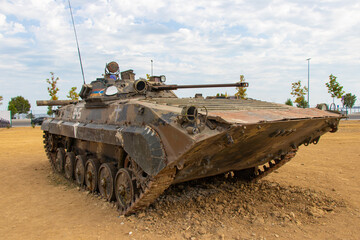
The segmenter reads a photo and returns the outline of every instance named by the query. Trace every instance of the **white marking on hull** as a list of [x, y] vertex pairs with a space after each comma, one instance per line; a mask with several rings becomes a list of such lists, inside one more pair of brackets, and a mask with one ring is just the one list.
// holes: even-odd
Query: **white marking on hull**
[[77, 138], [77, 129], [80, 123], [78, 122], [74, 124], [73, 123], [74, 137]]
[[80, 119], [81, 115], [81, 107], [75, 107], [73, 113], [72, 119], [76, 119], [74, 120]]
[[115, 119], [116, 122], [118, 118], [118, 115], [121, 111], [122, 113], [122, 108], [119, 106], [118, 105], [116, 109], [115, 110], [116, 114]]

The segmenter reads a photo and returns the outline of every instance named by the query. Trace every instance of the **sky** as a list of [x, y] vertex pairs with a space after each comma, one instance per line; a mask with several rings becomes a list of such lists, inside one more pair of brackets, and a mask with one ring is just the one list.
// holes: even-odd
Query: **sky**
[[[307, 86], [308, 78], [308, 62], [310, 67], [310, 105], [314, 106], [318, 103], [331, 103], [332, 99], [325, 86], [330, 74], [334, 74], [347, 93], [355, 94], [358, 99], [355, 105], [360, 105], [360, 2], [356, 0], [297, 1], [287, 0], [252, 1], [240, 0], [199, 0], [195, 1], [181, 0], [168, 1], [164, 0], [71, 0], [71, 2], [87, 84], [103, 75], [106, 62], [115, 61], [119, 63], [121, 71], [133, 69], [137, 77], [142, 77], [151, 72], [151, 60], [154, 60], [154, 75], [166, 75], [168, 84], [190, 84], [233, 83], [238, 81], [242, 74], [250, 85], [247, 91], [248, 97], [272, 102], [283, 103], [290, 97], [291, 83], [301, 80], [303, 86]], [[46, 107], [37, 107], [35, 101], [49, 99], [46, 80], [53, 71], [58, 78], [59, 99], [65, 99], [71, 87], [82, 88], [82, 78], [75, 39], [67, 0], [22, 0], [14, 1], [0, 0], [0, 96], [4, 97], [0, 110], [6, 110], [10, 99], [20, 95], [29, 100], [34, 113], [46, 112]], [[234, 87], [223, 89], [191, 89], [175, 91], [179, 97], [189, 97], [199, 93], [208, 96], [221, 92], [232, 96], [236, 91]], [[335, 102], [340, 105], [340, 99]]]

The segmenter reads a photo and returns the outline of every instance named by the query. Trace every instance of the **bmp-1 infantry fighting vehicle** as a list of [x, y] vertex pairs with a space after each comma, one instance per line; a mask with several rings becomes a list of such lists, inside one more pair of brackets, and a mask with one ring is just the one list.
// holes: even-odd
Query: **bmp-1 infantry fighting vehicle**
[[148, 80], [141, 78], [135, 81], [135, 75], [131, 69], [120, 73], [118, 63], [112, 62], [106, 65], [104, 77], [83, 85], [80, 94], [82, 101], [63, 100], [55, 101], [37, 101], [38, 106], [53, 105], [61, 106], [56, 112], [56, 117], [43, 121], [44, 140], [46, 153], [54, 169], [69, 179], [74, 179], [78, 185], [85, 186], [91, 192], [97, 191], [109, 201], [116, 200], [122, 214], [129, 214], [147, 207], [166, 189], [173, 184], [232, 171], [238, 176], [245, 176], [249, 179], [258, 179], [273, 171], [293, 158], [299, 146], [318, 143], [320, 136], [329, 131], [336, 132], [341, 115], [313, 108], [301, 109], [284, 105], [249, 99], [235, 99], [203, 98], [199, 93], [193, 98], [179, 98], [171, 91], [179, 88], [224, 87], [234, 86], [247, 87], [247, 83], [203, 85], [165, 85], [165, 76], [153, 76]]

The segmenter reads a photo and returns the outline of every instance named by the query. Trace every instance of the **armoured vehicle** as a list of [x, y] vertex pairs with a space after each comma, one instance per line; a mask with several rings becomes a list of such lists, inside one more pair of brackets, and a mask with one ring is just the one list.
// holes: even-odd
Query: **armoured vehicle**
[[251, 99], [204, 98], [198, 94], [193, 98], [178, 98], [172, 90], [183, 88], [218, 87], [248, 87], [247, 83], [201, 85], [165, 85], [165, 76], [153, 76], [148, 80], [142, 78], [135, 80], [135, 75], [131, 69], [120, 73], [118, 63], [112, 62], [106, 65], [104, 76], [88, 84], [84, 84], [80, 92], [81, 100], [36, 101], [39, 106], [47, 105], [60, 106], [55, 117], [44, 121], [41, 128], [44, 132], [45, 149], [50, 162], [54, 169], [69, 179], [74, 179], [77, 184], [85, 187], [92, 192], [98, 191], [108, 201], [116, 200], [121, 214], [129, 214], [145, 208], [150, 204], [167, 188], [173, 184], [232, 171], [237, 175], [253, 180], [265, 176], [293, 158], [300, 145], [316, 144], [324, 133], [336, 131], [342, 115], [313, 108], [303, 109]]

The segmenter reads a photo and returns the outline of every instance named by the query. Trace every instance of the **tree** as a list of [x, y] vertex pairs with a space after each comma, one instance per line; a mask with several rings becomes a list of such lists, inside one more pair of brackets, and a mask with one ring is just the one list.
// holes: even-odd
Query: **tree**
[[291, 99], [289, 98], [288, 98], [285, 103], [286, 105], [293, 106], [293, 103]]
[[2, 105], [2, 102], [3, 98], [4, 97], [0, 96], [0, 105]]
[[[50, 100], [58, 100], [58, 98], [57, 94], [59, 90], [58, 86], [57, 88], [57, 83], [59, 79], [59, 77], [55, 77], [53, 72], [50, 72], [51, 76], [50, 79], [46, 79], [46, 82], [50, 85], [47, 89], [50, 96]], [[48, 110], [47, 114], [50, 115], [54, 114], [53, 113], [52, 106], [48, 106]]]
[[8, 109], [11, 113], [11, 118], [13, 118], [13, 117], [17, 112], [18, 114], [18, 111], [15, 106], [14, 103], [10, 102], [9, 101], [8, 108]]
[[333, 104], [334, 102], [335, 97], [338, 98], [338, 99], [342, 97], [345, 92], [342, 89], [344, 88], [336, 81], [337, 77], [331, 74], [329, 77], [329, 82], [325, 84], [328, 89], [328, 93], [330, 93], [332, 98], [333, 98]]
[[306, 108], [308, 104], [306, 100], [305, 99], [305, 95], [307, 94], [308, 90], [306, 86], [302, 87], [301, 85], [301, 81], [300, 80], [297, 82], [292, 83], [292, 88], [291, 95], [295, 97], [296, 98], [294, 102], [295, 102], [297, 107], [302, 108]]
[[11, 112], [11, 117], [12, 117], [17, 113], [28, 113], [31, 107], [31, 106], [28, 100], [21, 96], [16, 96], [18, 97], [11, 98], [11, 99], [8, 106], [8, 110], [12, 111]]
[[304, 96], [302, 97], [301, 98], [299, 103], [297, 103], [297, 107], [302, 108], [307, 108], [308, 106], [308, 102], [306, 101]]
[[79, 94], [76, 92], [77, 88], [78, 87], [72, 87], [70, 91], [69, 90], [69, 95], [67, 95], [67, 99], [68, 98], [72, 100], [79, 100]]
[[[247, 95], [246, 93], [247, 89], [248, 88], [242, 87], [236, 87], [237, 91], [237, 93], [235, 93], [235, 95], [237, 98], [246, 99]], [[244, 75], [240, 75], [240, 83], [246, 82], [245, 81]]]
[[348, 94], [344, 95], [343, 100], [343, 104], [346, 108], [350, 108], [350, 112], [351, 114], [351, 109], [354, 105], [356, 101], [356, 96], [351, 94], [352, 93], [346, 93]]

